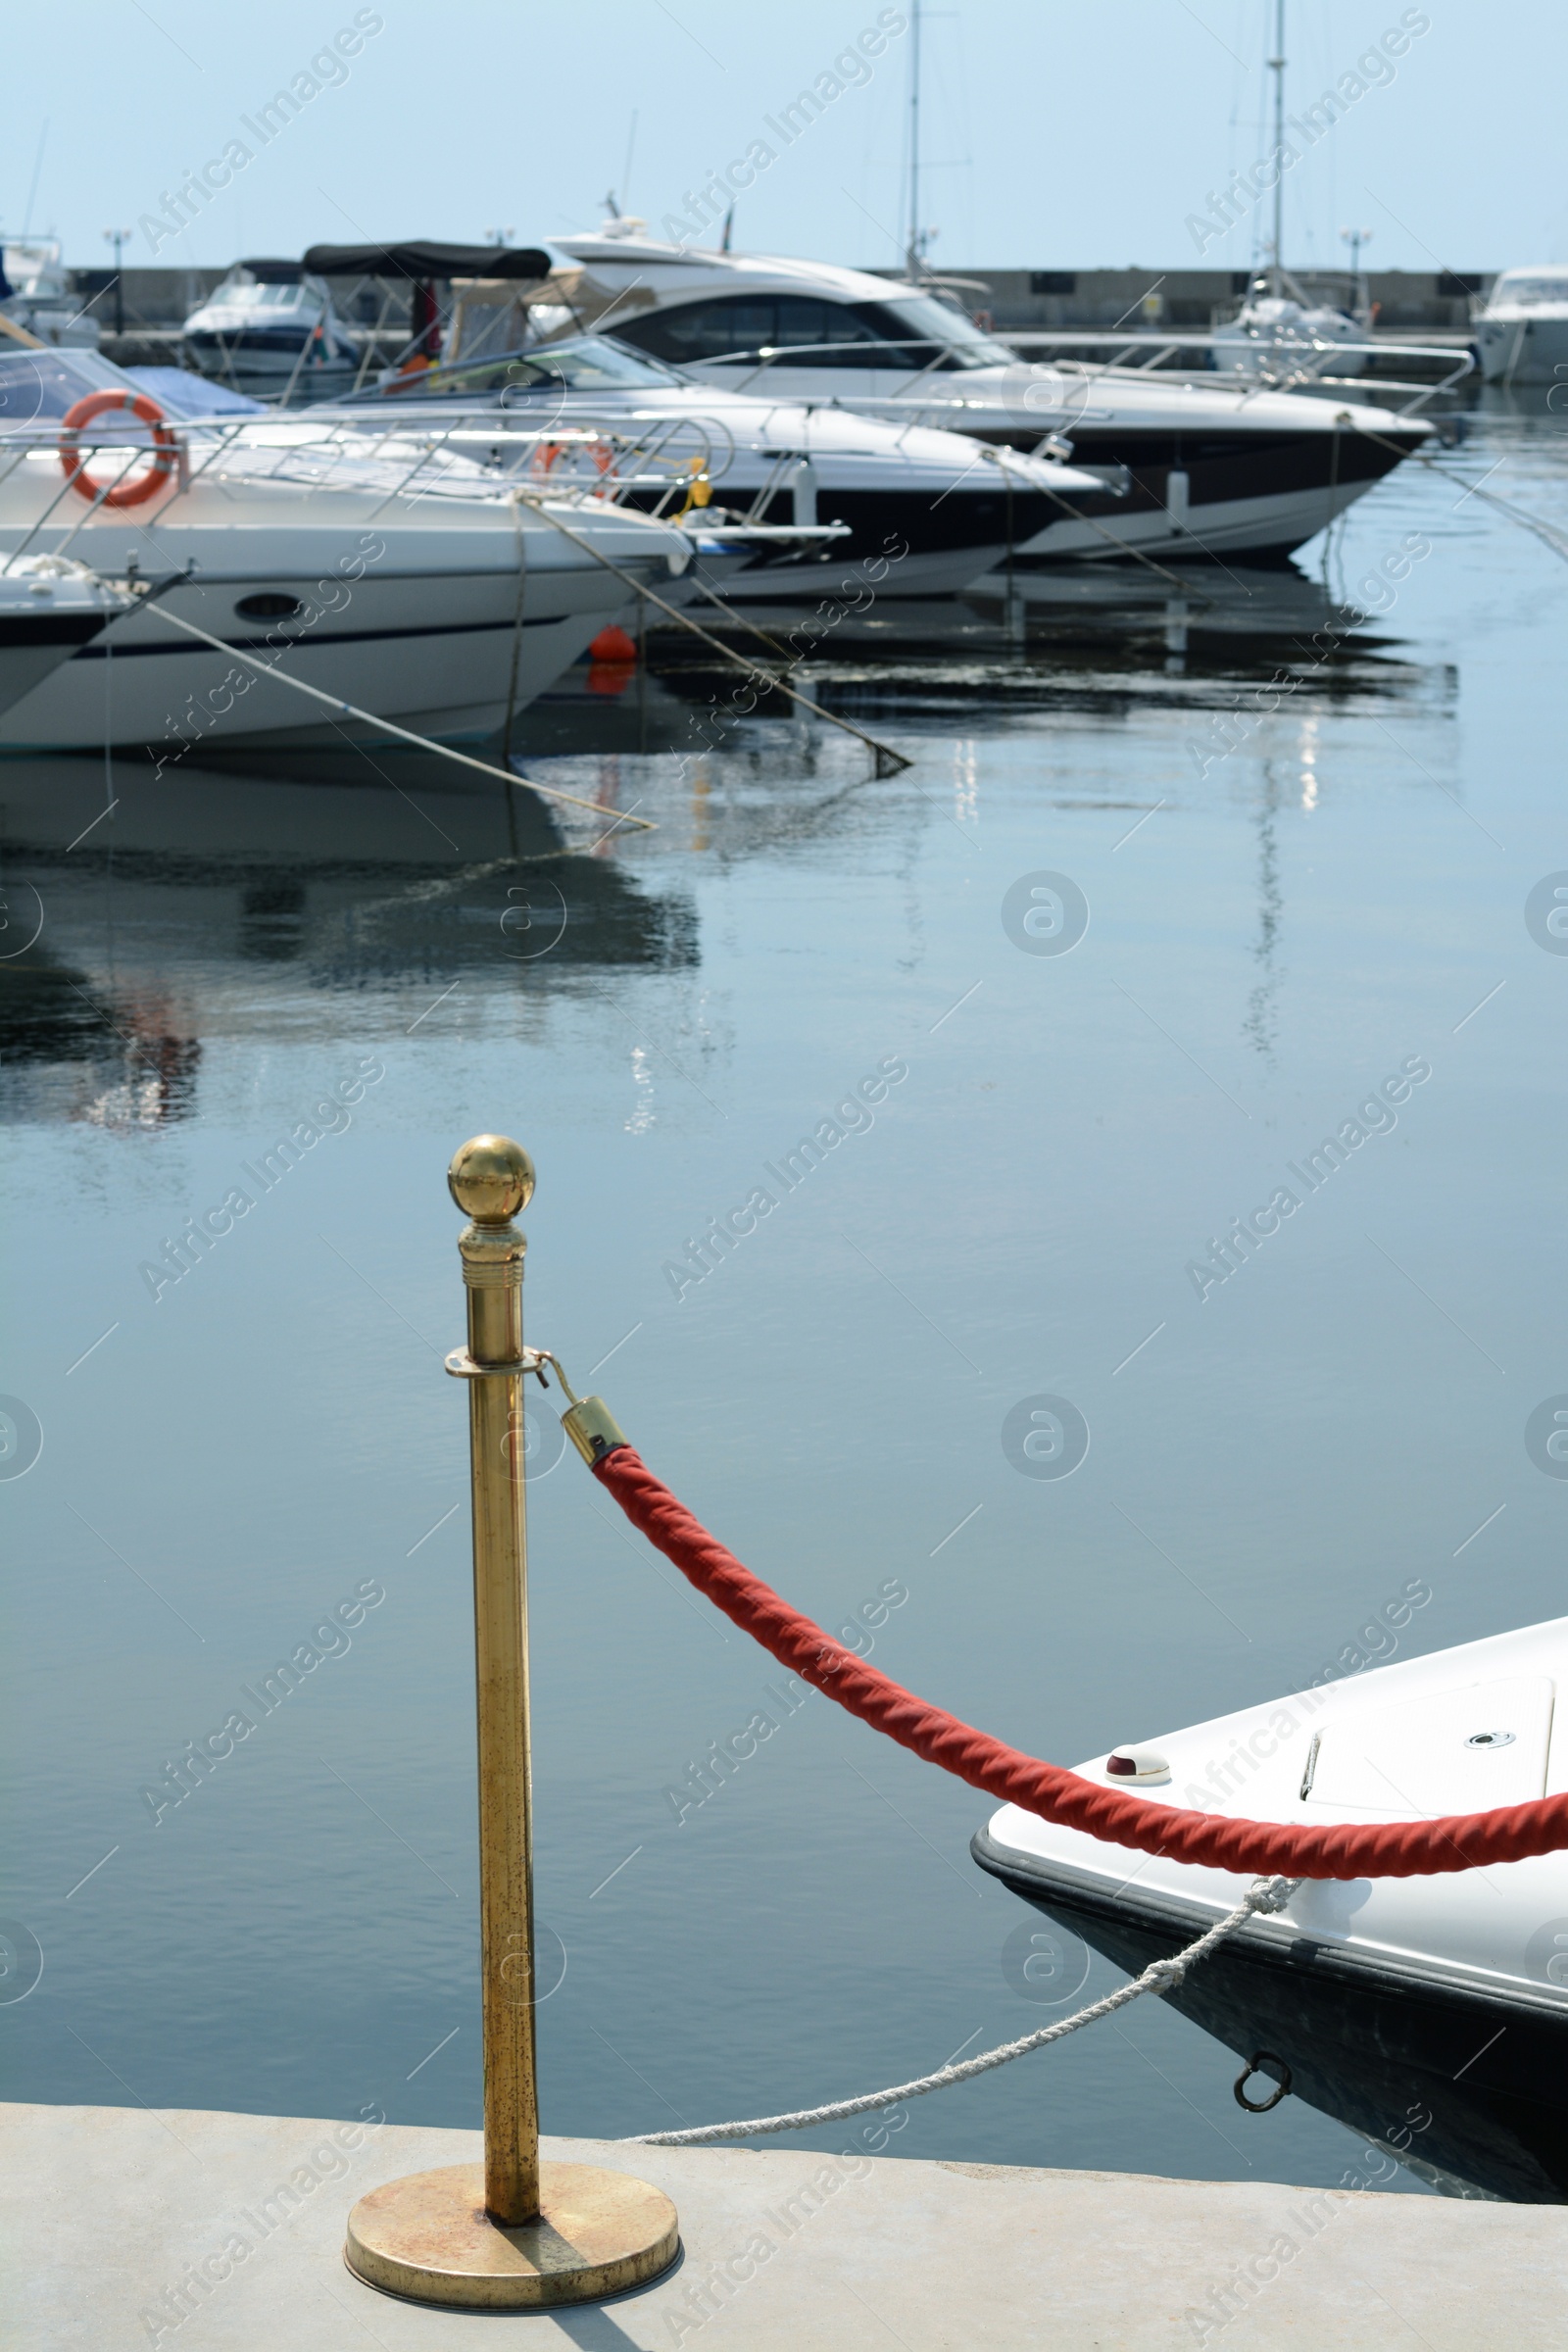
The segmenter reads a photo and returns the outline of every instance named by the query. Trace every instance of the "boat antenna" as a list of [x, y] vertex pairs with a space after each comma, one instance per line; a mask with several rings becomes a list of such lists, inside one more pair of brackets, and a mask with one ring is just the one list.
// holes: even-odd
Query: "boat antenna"
[[721, 253], [728, 254], [732, 248], [732, 232], [735, 214], [735, 207], [732, 202], [725, 215], [719, 249]]
[[1271, 292], [1277, 297], [1283, 293], [1283, 232], [1284, 175], [1281, 161], [1284, 145], [1285, 43], [1285, 0], [1275, 0], [1273, 55], [1266, 61], [1274, 78], [1274, 161], [1276, 172], [1273, 193], [1273, 217], [1271, 258]]

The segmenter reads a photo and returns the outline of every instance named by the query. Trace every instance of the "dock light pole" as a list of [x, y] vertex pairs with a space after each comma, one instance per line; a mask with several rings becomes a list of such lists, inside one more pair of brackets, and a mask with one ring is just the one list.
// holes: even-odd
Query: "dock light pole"
[[536, 2086], [522, 1379], [543, 1360], [522, 1345], [521, 1298], [525, 1238], [513, 1221], [533, 1195], [534, 1171], [528, 1154], [509, 1138], [481, 1134], [460, 1148], [447, 1172], [451, 1196], [471, 1220], [458, 1240], [467, 1301], [467, 1346], [447, 1357], [447, 1371], [469, 1382], [479, 1797], [480, 1942], [484, 2082], [484, 2162], [410, 2176], [368, 2193], [349, 2216], [346, 2256], [351, 2271], [371, 2285], [422, 2303], [487, 2309], [530, 2309], [602, 2299], [658, 2276], [679, 2250], [676, 2209], [662, 2192], [637, 2179], [597, 2167], [540, 2163]]

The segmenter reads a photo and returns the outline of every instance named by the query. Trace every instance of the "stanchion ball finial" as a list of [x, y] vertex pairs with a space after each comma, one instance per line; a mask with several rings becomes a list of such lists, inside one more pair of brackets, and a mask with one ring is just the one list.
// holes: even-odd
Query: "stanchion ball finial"
[[528, 1152], [511, 1138], [484, 1133], [467, 1141], [455, 1154], [448, 1169], [448, 1185], [456, 1204], [477, 1224], [504, 1225], [526, 1206], [534, 1192], [535, 1174]]

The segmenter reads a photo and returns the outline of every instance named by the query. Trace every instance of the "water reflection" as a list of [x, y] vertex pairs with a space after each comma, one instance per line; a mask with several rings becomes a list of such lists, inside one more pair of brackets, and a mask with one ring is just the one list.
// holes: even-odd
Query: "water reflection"
[[[772, 647], [760, 647], [748, 625], [710, 612], [704, 627], [745, 658], [790, 662], [794, 679], [826, 707], [859, 718], [944, 714], [976, 700], [1022, 711], [1041, 707], [1147, 709], [1163, 689], [1175, 705], [1229, 701], [1290, 678], [1291, 688], [1339, 701], [1356, 695], [1404, 698], [1430, 689], [1435, 674], [1409, 664], [1394, 637], [1367, 613], [1294, 568], [1248, 571], [1221, 564], [1191, 566], [1189, 576], [1165, 576], [1159, 569], [1084, 564], [1032, 573], [992, 573], [958, 600], [875, 608], [841, 619], [749, 607], [747, 617]], [[723, 710], [736, 680], [700, 643], [671, 629], [649, 632], [647, 651], [666, 742], [682, 743], [673, 710], [686, 706], [686, 744], [699, 707]]]
[[122, 1130], [156, 1127], [190, 1116], [195, 1106], [195, 1082], [201, 1055], [200, 1039], [186, 1033], [167, 998], [151, 992], [113, 990], [108, 1001], [87, 972], [59, 962], [40, 943], [25, 958], [0, 966], [0, 1058], [6, 1069], [0, 1084], [0, 1120], [67, 1118]]
[[[475, 986], [526, 1001], [568, 990], [596, 968], [676, 971], [701, 961], [694, 906], [669, 860], [787, 856], [904, 826], [928, 801], [897, 786], [868, 788], [862, 749], [772, 698], [715, 727], [739, 674], [680, 632], [650, 633], [634, 676], [617, 664], [616, 695], [585, 664], [531, 712], [518, 750], [522, 766], [587, 805], [572, 810], [419, 754], [228, 755], [219, 766], [156, 772], [135, 759], [0, 761], [0, 851], [19, 939], [39, 928], [32, 946], [0, 958], [0, 1118], [81, 1119], [127, 1130], [176, 1122], [192, 1113], [204, 1038], [251, 1031], [292, 998], [295, 1020], [327, 992]], [[872, 610], [817, 631], [795, 670], [825, 708], [921, 732], [983, 710], [990, 728], [1045, 710], [1130, 725], [1164, 708], [1213, 713], [1196, 748], [1194, 781], [1251, 808], [1257, 832], [1255, 976], [1242, 1018], [1248, 1042], [1273, 1067], [1284, 889], [1275, 820], [1297, 790], [1291, 759], [1275, 750], [1281, 721], [1298, 730], [1301, 808], [1318, 804], [1317, 731], [1329, 711], [1452, 703], [1452, 673], [1416, 664], [1302, 573], [1198, 567], [1185, 587], [1150, 571], [1084, 566], [1017, 577], [1006, 612], [985, 588], [966, 601]], [[956, 753], [951, 818], [961, 834], [979, 823], [975, 740], [965, 732]], [[661, 863], [627, 860], [614, 815], [658, 810]], [[786, 655], [803, 619], [795, 611], [753, 618]], [[1084, 786], [1046, 791], [1047, 806], [1079, 806]], [[749, 660], [760, 650], [748, 629], [732, 633]]]
[[[258, 990], [299, 997], [414, 982], [438, 990], [464, 979], [526, 997], [571, 988], [574, 978], [601, 968], [674, 970], [698, 961], [695, 911], [681, 891], [650, 889], [603, 854], [592, 812], [571, 840], [538, 800], [475, 778], [476, 791], [408, 768], [384, 778], [351, 760], [339, 775], [307, 782], [223, 770], [155, 780], [132, 761], [116, 762], [111, 807], [100, 762], [67, 760], [0, 764], [0, 858], [16, 934], [35, 938], [0, 961], [0, 1119], [80, 1119], [122, 1130], [161, 1126], [192, 1115], [204, 1039], [255, 1027]], [[609, 802], [618, 779], [602, 779]]]

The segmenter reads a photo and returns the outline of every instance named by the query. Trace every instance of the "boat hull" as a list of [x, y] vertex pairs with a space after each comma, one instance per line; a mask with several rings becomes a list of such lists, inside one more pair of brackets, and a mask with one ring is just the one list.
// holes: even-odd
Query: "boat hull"
[[1083, 516], [1062, 516], [1017, 550], [1013, 563], [1024, 568], [1048, 569], [1062, 562], [1117, 560], [1130, 554], [1178, 556], [1188, 563], [1244, 558], [1250, 565], [1280, 564], [1348, 510], [1365, 491], [1364, 481], [1263, 492], [1251, 497], [1213, 497], [1175, 514], [1152, 495], [1115, 504], [1092, 502]]
[[0, 717], [102, 632], [110, 615], [106, 609], [53, 612], [33, 610], [16, 613], [0, 612]]
[[[1032, 548], [1049, 559], [1178, 547], [1199, 560], [1207, 546], [1256, 562], [1279, 561], [1323, 529], [1432, 435], [1429, 424], [1288, 393], [1213, 389], [1106, 370], [1062, 369], [947, 377], [945, 391], [908, 390], [868, 370], [854, 386], [855, 407], [902, 422], [937, 427], [996, 446], [1033, 452], [1047, 433], [1060, 433], [1071, 446], [1069, 466], [1124, 474], [1124, 495], [1071, 496], [1072, 515], [1057, 513], [1042, 529]], [[783, 368], [768, 373], [782, 399], [844, 395], [844, 385], [825, 372]], [[693, 368], [696, 379], [719, 381], [741, 371]], [[1030, 535], [1019, 527], [1013, 547], [1024, 547]]]
[[[332, 574], [342, 541], [324, 533], [319, 565], [300, 564], [301, 547], [248, 550], [256, 568], [236, 573], [231, 551], [216, 550], [195, 580], [169, 591], [162, 606], [224, 640], [225, 647], [278, 667], [276, 680], [181, 634], [158, 604], [133, 613], [48, 675], [0, 718], [0, 751], [23, 752], [149, 746], [170, 758], [185, 758], [214, 743], [366, 744], [386, 738], [346, 715], [339, 717], [279, 682], [285, 675], [438, 741], [479, 741], [504, 724], [509, 706], [520, 710], [575, 661], [626, 595], [623, 582], [597, 564], [533, 567], [526, 575], [519, 622], [516, 569], [461, 569], [463, 550], [453, 549], [453, 569], [433, 564], [426, 534], [418, 569], [388, 531], [385, 558], [352, 583]], [[300, 605], [301, 614], [271, 624], [237, 611], [260, 594]], [[666, 575], [663, 563], [626, 562], [621, 566], [650, 581]], [[324, 610], [323, 580], [340, 599]]]
[[[1548, 1996], [1446, 1983], [1397, 1961], [1300, 1936], [1272, 1944], [1233, 1937], [1162, 1998], [1246, 2061], [1266, 2052], [1290, 2067], [1292, 2093], [1348, 2126], [1446, 2191], [1533, 2203], [1568, 2203], [1568, 2011]], [[1011, 1849], [983, 1829], [972, 1841], [973, 1858], [1016, 1893], [1132, 1975], [1195, 1939], [1213, 1922], [1210, 1910], [1125, 1887], [1098, 1887], [1083, 1875]], [[1253, 2099], [1269, 2095], [1267, 2081], [1250, 2086]]]
[[1514, 385], [1568, 384], [1568, 311], [1561, 316], [1538, 316], [1510, 319], [1482, 317], [1476, 326], [1476, 343], [1484, 381]]

